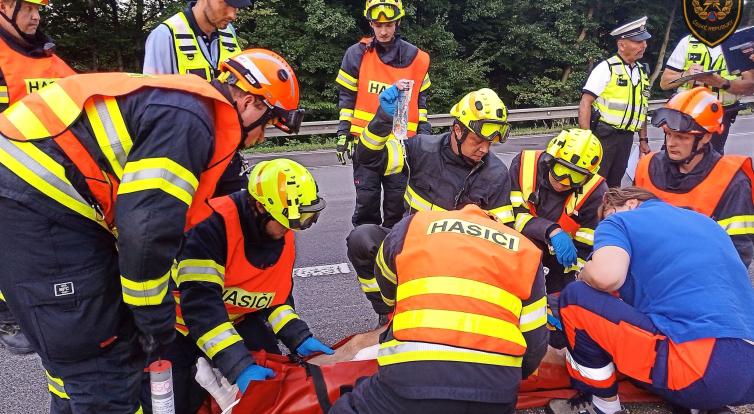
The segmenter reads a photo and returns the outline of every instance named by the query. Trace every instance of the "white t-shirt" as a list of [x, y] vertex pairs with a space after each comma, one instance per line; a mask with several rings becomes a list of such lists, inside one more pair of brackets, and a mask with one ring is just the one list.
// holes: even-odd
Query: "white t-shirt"
[[[690, 34], [679, 41], [666, 63], [666, 67], [678, 72], [683, 72], [686, 60], [690, 36]], [[713, 48], [708, 48], [711, 62], [715, 62], [718, 57], [722, 54], [722, 49], [720, 45]]]
[[[590, 74], [581, 92], [589, 93], [597, 97], [603, 93], [611, 78], [611, 71], [606, 59], [595, 67]], [[626, 71], [630, 74], [633, 85], [637, 85], [641, 80], [640, 64], [635, 62], [632, 66], [624, 64]]]

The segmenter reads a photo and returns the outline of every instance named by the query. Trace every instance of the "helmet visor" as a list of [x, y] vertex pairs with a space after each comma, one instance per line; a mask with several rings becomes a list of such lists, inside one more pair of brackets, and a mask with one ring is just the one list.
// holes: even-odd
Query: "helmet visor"
[[583, 185], [593, 174], [589, 171], [583, 168], [579, 167], [560, 159], [555, 158], [551, 169], [552, 176], [561, 184], [577, 187]]
[[273, 105], [270, 109], [272, 120], [272, 125], [284, 132], [291, 134], [296, 134], [299, 132], [303, 119], [305, 111], [302, 109], [287, 110]]
[[509, 136], [510, 130], [510, 125], [506, 122], [502, 121], [482, 120], [476, 120], [471, 122], [470, 120], [469, 127], [475, 134], [488, 141], [495, 142], [505, 142]]
[[700, 125], [689, 115], [674, 109], [668, 108], [657, 109], [652, 117], [652, 125], [656, 127], [660, 128], [664, 125], [673, 131], [686, 133], [701, 134], [706, 134], [708, 131]]
[[[380, 21], [389, 22], [395, 20], [400, 13], [400, 11], [397, 6], [389, 4], [379, 4], [366, 9], [366, 15], [367, 19], [371, 21]], [[384, 18], [380, 19], [382, 15]]]
[[326, 206], [325, 200], [319, 197], [313, 204], [306, 206], [299, 207], [300, 215], [299, 219], [289, 219], [289, 225], [292, 230], [303, 230], [307, 229], [316, 223], [321, 213]]

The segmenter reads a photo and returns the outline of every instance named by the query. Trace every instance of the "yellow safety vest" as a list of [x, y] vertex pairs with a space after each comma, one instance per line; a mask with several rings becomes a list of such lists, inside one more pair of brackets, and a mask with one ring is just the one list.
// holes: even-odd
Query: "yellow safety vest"
[[630, 131], [639, 131], [646, 120], [648, 107], [649, 87], [649, 81], [645, 70], [639, 64], [640, 80], [635, 86], [626, 65], [620, 57], [616, 55], [607, 60], [611, 73], [610, 81], [602, 93], [593, 103], [593, 107], [599, 111], [601, 121], [618, 129]]
[[[704, 70], [722, 70], [719, 75], [725, 79], [732, 80], [738, 77], [730, 74], [727, 69], [727, 64], [722, 53], [713, 62], [709, 48], [690, 35], [683, 39], [688, 42], [686, 57], [683, 69], [685, 71], [689, 69], [693, 64], [698, 64], [702, 66]], [[709, 86], [702, 83], [692, 82], [688, 82], [677, 89], [680, 90], [687, 90], [697, 86], [705, 86], [717, 95], [718, 100], [725, 105], [731, 105], [738, 101], [737, 96], [719, 88]]]
[[[182, 11], [167, 19], [164, 23], [170, 30], [173, 38], [176, 61], [179, 74], [194, 74], [204, 78], [208, 81], [212, 80], [215, 76], [216, 66], [209, 62], [202, 52], [195, 34], [189, 25], [188, 20]], [[232, 56], [241, 50], [237, 38], [229, 26], [224, 29], [218, 29], [220, 45], [220, 53], [218, 64]]]

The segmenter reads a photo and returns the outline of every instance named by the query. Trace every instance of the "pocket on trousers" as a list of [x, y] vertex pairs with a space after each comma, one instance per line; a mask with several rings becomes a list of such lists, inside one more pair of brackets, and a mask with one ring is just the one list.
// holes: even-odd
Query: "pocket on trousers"
[[121, 320], [122, 304], [120, 286], [116, 268], [98, 266], [53, 279], [22, 282], [18, 284], [18, 290], [37, 329], [37, 335], [45, 357], [53, 361], [69, 362], [84, 359], [99, 354], [103, 348], [99, 345], [116, 335]]
[[620, 372], [633, 378], [646, 383], [652, 383], [650, 375], [656, 360], [657, 354], [656, 348], [658, 341], [663, 340], [665, 336], [653, 334], [635, 326], [624, 322], [620, 322], [619, 327], [619, 331], [615, 342], [617, 348], [614, 356], [614, 361]]

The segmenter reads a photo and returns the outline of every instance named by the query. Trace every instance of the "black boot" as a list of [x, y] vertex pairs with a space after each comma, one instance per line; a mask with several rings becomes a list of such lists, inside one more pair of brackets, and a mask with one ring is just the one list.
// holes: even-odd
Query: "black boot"
[[16, 323], [0, 323], [0, 343], [10, 352], [14, 354], [28, 354], [33, 352], [33, 351], [29, 342]]

